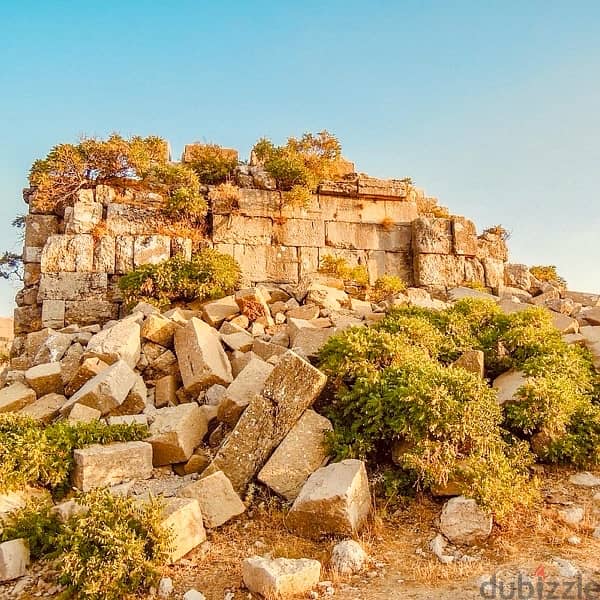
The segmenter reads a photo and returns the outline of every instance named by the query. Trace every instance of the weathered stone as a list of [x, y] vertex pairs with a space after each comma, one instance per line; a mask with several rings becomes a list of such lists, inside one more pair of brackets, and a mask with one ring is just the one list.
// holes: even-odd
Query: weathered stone
[[70, 301], [66, 301], [65, 314], [65, 324], [70, 325], [76, 324], [82, 326], [100, 323], [105, 323], [118, 317], [118, 305], [110, 301], [91, 299], [93, 300]]
[[258, 474], [258, 479], [268, 487], [288, 500], [295, 500], [308, 477], [315, 471], [324, 465], [328, 458], [325, 443], [326, 432], [333, 430], [331, 421], [311, 410], [307, 410], [298, 421], [284, 439]]
[[487, 258], [483, 258], [481, 261], [483, 265], [485, 274], [485, 285], [496, 291], [500, 290], [504, 284], [504, 263], [501, 259]]
[[9, 386], [0, 390], [0, 413], [13, 412], [19, 411], [36, 400], [36, 395], [35, 391], [19, 381]]
[[57, 273], [44, 273], [40, 281], [40, 285], [38, 297], [38, 301], [53, 300], [63, 300], [102, 299], [106, 294], [108, 287], [108, 277], [106, 273], [84, 273], [80, 272], [74, 273], [61, 272]]
[[29, 545], [25, 539], [19, 538], [1, 543], [0, 544], [0, 582], [10, 581], [21, 577], [27, 573], [27, 568], [30, 563], [30, 556]]
[[68, 396], [72, 396], [91, 379], [110, 366], [103, 361], [97, 358], [87, 358], [82, 362], [77, 371], [66, 387], [65, 391]]
[[447, 291], [448, 296], [448, 300], [454, 302], [460, 300], [464, 298], [478, 298], [490, 300], [496, 300], [499, 298], [493, 295], [488, 292], [461, 286], [451, 289]]
[[40, 306], [22, 306], [14, 309], [13, 315], [14, 323], [14, 333], [17, 335], [29, 333], [41, 329], [42, 325], [42, 310]]
[[158, 408], [169, 406], [175, 406], [177, 403], [177, 391], [179, 387], [179, 378], [173, 375], [168, 375], [161, 378], [156, 381], [155, 396], [155, 406]]
[[221, 339], [228, 348], [234, 351], [246, 352], [251, 350], [254, 339], [252, 335], [246, 331], [239, 328], [239, 330], [234, 332], [225, 334], [221, 333]]
[[440, 530], [452, 543], [469, 545], [484, 541], [490, 535], [492, 528], [492, 517], [481, 509], [475, 500], [466, 498], [462, 495], [449, 500], [444, 506], [440, 518]]
[[24, 246], [29, 247], [34, 247], [43, 248], [47, 240], [50, 236], [58, 233], [59, 225], [57, 216], [53, 215], [36, 215], [30, 214], [25, 216], [25, 227]]
[[103, 207], [101, 203], [92, 201], [87, 200], [79, 200], [74, 203], [65, 219], [65, 232], [68, 234], [87, 234], [92, 232], [102, 219], [103, 215]]
[[340, 310], [345, 307], [349, 306], [349, 296], [343, 291], [315, 282], [309, 285], [305, 301], [308, 304], [313, 304], [321, 308], [335, 311]]
[[101, 411], [103, 415], [107, 414], [122, 405], [136, 381], [136, 374], [125, 361], [120, 360], [110, 366], [102, 370], [79, 389], [62, 408], [61, 413], [67, 415], [72, 406], [78, 403]]
[[313, 359], [317, 357], [320, 350], [329, 339], [342, 328], [302, 328], [297, 334], [291, 342], [291, 347], [300, 355], [308, 359]]
[[153, 314], [147, 317], [144, 322], [141, 329], [141, 337], [168, 348], [173, 346], [173, 339], [175, 332], [180, 326], [171, 320], [161, 315]]
[[368, 560], [368, 556], [360, 544], [354, 540], [345, 540], [336, 544], [333, 549], [332, 553], [330, 566], [333, 571], [343, 576], [353, 575], [363, 570]]
[[579, 325], [577, 319], [572, 318], [566, 315], [558, 313], [551, 311], [552, 318], [552, 322], [553, 326], [557, 328], [561, 333], [566, 334], [577, 333], [579, 330]]
[[140, 413], [145, 410], [149, 403], [147, 387], [142, 376], [136, 374], [135, 382], [123, 403], [111, 411], [111, 415], [134, 415]]
[[102, 414], [100, 410], [80, 404], [74, 404], [69, 412], [68, 420], [70, 424], [87, 423], [97, 421], [101, 418]]
[[213, 241], [216, 243], [246, 244], [254, 246], [271, 244], [273, 233], [273, 224], [271, 218], [255, 217], [247, 217], [239, 215], [230, 214], [226, 216], [214, 214], [213, 217]]
[[431, 218], [421, 217], [412, 222], [412, 239], [413, 249], [416, 254], [441, 254], [448, 255], [452, 253], [453, 247], [452, 220], [443, 218]]
[[102, 445], [98, 444], [75, 450], [73, 456], [74, 460], [73, 485], [80, 490], [85, 492], [98, 487], [105, 487], [136, 479], [149, 479], [152, 473], [152, 447], [148, 442], [134, 441]]
[[255, 339], [252, 348], [252, 353], [266, 361], [274, 357], [282, 356], [287, 350], [287, 348], [280, 345], [259, 339]]
[[347, 223], [331, 221], [326, 223], [326, 245], [336, 248], [355, 250], [379, 250], [393, 252], [405, 252], [410, 250], [412, 235], [410, 225], [403, 224], [386, 226], [378, 224], [354, 223]]
[[600, 306], [600, 294], [596, 294], [584, 292], [570, 291], [564, 291], [563, 294], [564, 297], [572, 300], [585, 306], [589, 306], [594, 307]]
[[25, 378], [30, 387], [35, 391], [38, 397], [44, 396], [51, 393], [62, 394], [64, 390], [63, 385], [61, 365], [59, 362], [52, 362], [38, 365], [30, 368], [25, 374]]
[[136, 365], [140, 357], [141, 350], [140, 333], [140, 324], [129, 318], [121, 321], [93, 336], [88, 344], [86, 352], [86, 357], [96, 357], [111, 365], [120, 360], [124, 361], [133, 369]]
[[110, 236], [104, 236], [96, 241], [94, 249], [93, 266], [94, 272], [113, 274], [115, 273], [116, 259], [116, 241], [114, 237]]
[[574, 474], [569, 477], [569, 483], [576, 486], [589, 488], [596, 487], [600, 487], [600, 477], [597, 476], [589, 472], [580, 472], [575, 474]]
[[219, 404], [218, 413], [219, 420], [233, 426], [238, 421], [239, 417], [255, 395], [261, 393], [267, 378], [273, 370], [273, 366], [258, 358], [250, 360], [248, 363], [226, 390]]
[[305, 410], [316, 400], [326, 383], [326, 376], [289, 350], [280, 360], [265, 382], [262, 395], [254, 397], [238, 421], [233, 431], [222, 445], [206, 473], [222, 470], [229, 479], [238, 493], [243, 492], [247, 484], [264, 464], [272, 452], [283, 440]]
[[506, 286], [517, 288], [522, 290], [529, 291], [531, 287], [532, 277], [528, 267], [523, 264], [506, 264], [504, 272], [504, 282]]
[[314, 219], [285, 219], [274, 227], [274, 234], [279, 244], [286, 246], [297, 246], [320, 247], [325, 246], [325, 221]]
[[473, 222], [463, 217], [452, 217], [453, 249], [455, 254], [473, 257], [477, 256], [478, 244], [476, 229]]
[[127, 235], [120, 235], [115, 238], [115, 274], [125, 274], [131, 272], [134, 268], [134, 237]]
[[150, 436], [148, 440], [153, 449], [155, 466], [185, 462], [190, 458], [195, 448], [198, 447], [207, 432], [207, 425], [205, 416], [198, 405], [194, 403], [159, 409], [155, 414], [155, 419], [150, 428]]
[[461, 285], [465, 279], [465, 257], [461, 256], [434, 254], [425, 254], [421, 253], [416, 256], [415, 266], [416, 272], [416, 283], [418, 286], [447, 287], [456, 287]]
[[308, 479], [294, 503], [288, 515], [286, 523], [291, 530], [304, 537], [318, 538], [324, 535], [353, 535], [363, 527], [370, 513], [372, 506], [367, 473], [363, 461], [349, 459], [317, 470]]
[[56, 418], [59, 414], [60, 409], [67, 400], [64, 395], [53, 393], [51, 393], [41, 397], [20, 410], [20, 414], [28, 416], [36, 420], [46, 424], [49, 423]]
[[61, 300], [45, 300], [42, 304], [42, 326], [45, 328], [52, 328], [59, 329], [65, 326], [65, 301]]
[[219, 327], [223, 321], [239, 314], [240, 310], [235, 300], [234, 296], [227, 296], [227, 297], [204, 304], [202, 308], [202, 318], [213, 327]]
[[154, 233], [158, 230], [160, 216], [156, 211], [149, 207], [135, 206], [131, 204], [121, 204], [112, 202], [107, 205], [106, 223], [107, 233], [114, 236], [131, 235], [148, 235]]
[[190, 393], [197, 393], [216, 383], [223, 385], [227, 385], [232, 382], [231, 365], [221, 345], [218, 333], [206, 323], [196, 318], [192, 318], [186, 325], [175, 333], [175, 350], [179, 363], [181, 374], [186, 391]]
[[142, 265], [151, 264], [157, 264], [170, 258], [171, 248], [171, 240], [168, 236], [162, 235], [148, 235], [144, 236], [137, 236], [134, 238], [133, 251], [133, 261], [136, 268]]
[[518, 402], [519, 400], [517, 393], [520, 388], [528, 382], [527, 378], [523, 373], [511, 369], [497, 377], [493, 382], [493, 388], [497, 390], [498, 394], [498, 403], [501, 405], [512, 402]]
[[206, 540], [206, 534], [203, 523], [202, 514], [197, 500], [190, 498], [171, 498], [164, 509], [161, 526], [172, 534], [171, 550], [168, 561], [171, 565], [175, 563]]
[[459, 367], [465, 369], [465, 370], [475, 374], [481, 378], [483, 378], [485, 369], [484, 354], [482, 350], [469, 350], [462, 353], [462, 354], [453, 364], [454, 367]]
[[195, 498], [199, 503], [205, 527], [210, 529], [221, 526], [234, 517], [243, 513], [246, 508], [224, 473], [218, 471], [184, 487], [179, 493], [181, 497]]
[[277, 600], [298, 596], [304, 596], [318, 584], [321, 572], [321, 565], [318, 560], [306, 559], [289, 559], [285, 558], [271, 559], [255, 556], [244, 560], [242, 564], [242, 575], [245, 586], [252, 592], [260, 595], [265, 598]]
[[41, 273], [90, 272], [93, 270], [94, 242], [91, 235], [54, 235], [48, 238], [41, 255]]

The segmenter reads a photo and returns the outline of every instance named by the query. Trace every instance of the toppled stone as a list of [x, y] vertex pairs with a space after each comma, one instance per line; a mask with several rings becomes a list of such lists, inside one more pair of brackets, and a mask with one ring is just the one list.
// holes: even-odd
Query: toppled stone
[[30, 556], [29, 545], [25, 539], [20, 538], [0, 543], [0, 582], [10, 581], [19, 578], [26, 574], [30, 561]]
[[197, 500], [189, 498], [172, 498], [168, 502], [164, 510], [161, 526], [172, 533], [171, 551], [168, 560], [169, 564], [174, 564], [180, 559], [206, 540], [206, 534], [203, 523], [201, 511]]
[[333, 570], [341, 575], [350, 575], [358, 573], [363, 570], [368, 559], [367, 554], [359, 543], [353, 540], [345, 540], [336, 544], [333, 548], [330, 565]]
[[366, 469], [362, 461], [350, 459], [316, 470], [308, 479], [294, 503], [287, 517], [287, 524], [290, 529], [300, 535], [311, 538], [318, 538], [324, 535], [353, 535], [363, 527], [371, 511], [371, 497]]
[[25, 378], [30, 387], [35, 391], [38, 397], [53, 393], [58, 394], [62, 394], [64, 390], [62, 376], [61, 364], [57, 362], [38, 365], [26, 370]]
[[179, 385], [178, 377], [171, 375], [167, 375], [157, 380], [155, 390], [155, 403], [156, 408], [161, 408], [169, 406], [173, 406], [177, 404], [177, 392]]
[[183, 600], [206, 600], [206, 599], [205, 595], [198, 591], [194, 589], [191, 589], [186, 592], [183, 596]]
[[202, 317], [208, 324], [215, 328], [220, 326], [222, 322], [239, 314], [240, 310], [234, 296], [228, 296], [223, 298], [204, 304], [202, 308]]
[[206, 529], [214, 528], [222, 525], [234, 517], [243, 513], [247, 509], [224, 473], [218, 471], [188, 485], [179, 492], [180, 497], [194, 498], [198, 501]]
[[318, 318], [320, 313], [320, 307], [315, 304], [306, 304], [286, 311], [286, 318], [292, 318], [306, 320], [310, 320]]
[[299, 354], [308, 359], [312, 359], [317, 358], [320, 350], [330, 338], [338, 332], [338, 328], [304, 328], [299, 331], [291, 343], [293, 349]]
[[600, 478], [589, 472], [581, 472], [571, 475], [569, 478], [569, 483], [581, 487], [586, 487], [588, 488], [600, 486]]
[[214, 384], [227, 385], [232, 382], [231, 365], [221, 345], [218, 333], [211, 326], [197, 318], [192, 318], [187, 324], [175, 333], [175, 349], [185, 389], [190, 393], [198, 393]]
[[135, 368], [141, 353], [140, 326], [134, 319], [125, 319], [102, 331], [92, 337], [87, 347], [85, 356], [98, 358], [109, 364], [122, 360], [128, 364], [131, 369]]
[[73, 485], [81, 491], [85, 492], [98, 487], [104, 487], [118, 484], [135, 479], [148, 479], [152, 474], [152, 447], [149, 443], [140, 441], [116, 443], [104, 445], [95, 444], [82, 449], [75, 449], [73, 456], [74, 460]]
[[268, 361], [270, 358], [283, 356], [287, 352], [287, 348], [281, 345], [259, 339], [255, 339], [253, 343], [252, 350], [253, 353], [265, 361]]
[[133, 414], [129, 415], [125, 415], [109, 416], [107, 420], [108, 425], [148, 425], [148, 416], [141, 414]]
[[158, 598], [165, 599], [170, 597], [174, 590], [174, 586], [171, 578], [167, 577], [163, 577], [160, 581], [158, 587]]
[[493, 381], [492, 387], [498, 391], [498, 404], [503, 405], [507, 403], [518, 401], [518, 397], [517, 393], [520, 388], [528, 382], [527, 378], [523, 373], [511, 369], [505, 373], [502, 374]]
[[246, 352], [252, 349], [254, 339], [252, 335], [246, 331], [233, 325], [229, 325], [238, 329], [239, 330], [229, 333], [221, 333], [221, 339], [225, 345], [234, 351]]
[[67, 400], [65, 396], [57, 393], [50, 393], [39, 398], [19, 411], [20, 414], [28, 416], [43, 423], [48, 424], [58, 416], [60, 409], [65, 403]]
[[318, 584], [321, 572], [321, 565], [318, 561], [310, 559], [289, 559], [283, 558], [269, 559], [256, 556], [244, 560], [242, 564], [242, 573], [244, 584], [251, 592], [259, 594], [265, 598], [277, 600], [305, 594]]
[[237, 291], [235, 295], [235, 300], [242, 314], [246, 315], [251, 322], [256, 321], [260, 322], [266, 326], [272, 326], [274, 323], [265, 295], [261, 289], [257, 288], [250, 288]]
[[296, 499], [309, 476], [326, 463], [328, 456], [325, 445], [326, 432], [333, 430], [331, 422], [326, 418], [309, 409], [302, 416], [284, 439], [258, 474], [258, 480], [291, 502]]
[[223, 386], [218, 384], [214, 384], [206, 391], [205, 398], [205, 403], [212, 406], [219, 406], [226, 392], [227, 388]]
[[156, 412], [154, 421], [150, 427], [150, 437], [147, 441], [152, 445], [154, 456], [154, 465], [158, 466], [184, 462], [190, 458], [194, 450], [200, 443], [207, 432], [206, 417], [197, 404], [191, 403], [161, 409]]
[[91, 379], [110, 366], [103, 361], [97, 358], [88, 358], [83, 361], [79, 367], [71, 380], [67, 385], [65, 390], [67, 395], [72, 396]]
[[70, 424], [86, 423], [90, 423], [94, 421], [98, 421], [102, 415], [101, 411], [94, 408], [75, 403], [72, 407], [69, 413], [68, 420]]
[[111, 411], [111, 415], [134, 415], [143, 412], [148, 405], [149, 401], [147, 387], [142, 376], [136, 374], [135, 382], [123, 403]]
[[36, 400], [36, 392], [23, 383], [19, 382], [16, 382], [11, 385], [0, 390], [0, 413], [19, 411], [31, 403]]
[[463, 496], [459, 496], [449, 500], [444, 506], [440, 518], [440, 529], [444, 536], [454, 543], [459, 544], [469, 545], [484, 541], [490, 534], [492, 530], [492, 517], [481, 509], [475, 500], [467, 498]]
[[151, 314], [145, 320], [141, 328], [141, 334], [142, 338], [149, 340], [155, 343], [168, 348], [173, 346], [173, 340], [175, 332], [180, 326], [173, 321], [161, 315]]
[[469, 372], [473, 373], [482, 378], [484, 377], [485, 366], [484, 361], [484, 353], [480, 350], [467, 350], [454, 362], [452, 366], [462, 368]]
[[314, 282], [309, 285], [305, 301], [308, 305], [311, 303], [321, 308], [330, 310], [337, 311], [349, 306], [349, 297], [344, 291], [331, 287], [323, 285], [317, 282]]

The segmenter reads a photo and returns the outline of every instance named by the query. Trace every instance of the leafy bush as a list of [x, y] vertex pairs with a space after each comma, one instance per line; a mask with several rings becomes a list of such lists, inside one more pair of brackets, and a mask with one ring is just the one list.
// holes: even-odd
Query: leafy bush
[[529, 269], [530, 273], [540, 281], [552, 283], [561, 288], [567, 288], [567, 281], [558, 274], [556, 266], [552, 265], [548, 265], [546, 266], [533, 266]]
[[230, 211], [236, 211], [239, 207], [240, 189], [235, 185], [226, 181], [226, 183], [222, 183], [211, 189], [209, 193], [209, 199], [214, 202], [218, 202], [223, 208], [226, 208]]
[[330, 255], [326, 255], [321, 259], [321, 264], [319, 268], [319, 272], [364, 286], [367, 286], [369, 280], [367, 267], [363, 265], [350, 266], [347, 260], [341, 257], [337, 257]]
[[126, 304], [131, 305], [143, 300], [163, 307], [178, 301], [206, 300], [220, 298], [232, 293], [239, 281], [241, 269], [231, 256], [220, 253], [213, 249], [203, 249], [189, 260], [182, 256], [177, 256], [154, 265], [143, 265], [121, 278], [119, 282]]
[[369, 293], [370, 298], [375, 302], [380, 302], [385, 299], [395, 295], [405, 290], [406, 286], [400, 277], [393, 275], [383, 275], [376, 280]]
[[234, 169], [238, 166], [237, 154], [218, 145], [214, 144], [203, 144], [193, 146], [187, 150], [186, 162], [194, 171], [197, 175], [200, 182], [206, 184], [211, 185], [223, 183], [232, 176]]
[[27, 485], [37, 485], [47, 488], [56, 495], [64, 494], [68, 490], [70, 477], [73, 467], [73, 450], [92, 444], [145, 439], [147, 435], [147, 427], [139, 425], [106, 425], [99, 422], [80, 424], [71, 424], [65, 421], [56, 422], [44, 428], [40, 423], [28, 417], [12, 413], [0, 414], [0, 491], [17, 489]]

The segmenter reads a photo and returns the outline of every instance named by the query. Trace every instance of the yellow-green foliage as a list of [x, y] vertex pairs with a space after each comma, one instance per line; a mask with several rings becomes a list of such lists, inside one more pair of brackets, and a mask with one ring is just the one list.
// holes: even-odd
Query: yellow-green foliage
[[319, 272], [348, 281], [352, 282], [359, 285], [364, 286], [368, 285], [369, 278], [366, 266], [362, 265], [350, 266], [346, 259], [329, 255], [324, 255], [320, 263]]
[[119, 282], [126, 304], [131, 305], [141, 301], [145, 301], [164, 307], [179, 301], [205, 300], [223, 297], [233, 292], [239, 281], [240, 269], [235, 260], [230, 256], [209, 248], [193, 255], [190, 261], [179, 255], [155, 265], [143, 265], [122, 277]]
[[377, 279], [369, 292], [370, 299], [375, 302], [379, 302], [406, 290], [406, 285], [400, 277], [393, 275], [383, 275]]
[[545, 282], [553, 283], [557, 285], [562, 288], [566, 288], [567, 284], [566, 280], [560, 276], [557, 272], [556, 266], [552, 265], [545, 266], [533, 266], [529, 269], [531, 274], [539, 280]]
[[238, 164], [237, 154], [216, 144], [204, 144], [200, 145], [195, 145], [188, 150], [188, 156], [186, 162], [194, 171], [197, 175], [200, 182], [206, 184], [219, 184], [228, 180], [232, 175], [234, 170]]

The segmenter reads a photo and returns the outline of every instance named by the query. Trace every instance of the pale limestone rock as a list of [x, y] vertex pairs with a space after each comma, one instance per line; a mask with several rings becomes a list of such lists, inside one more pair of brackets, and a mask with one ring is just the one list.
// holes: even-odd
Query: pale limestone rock
[[156, 412], [154, 421], [150, 427], [150, 436], [148, 440], [153, 449], [155, 466], [165, 465], [184, 462], [190, 458], [193, 452], [199, 445], [207, 432], [206, 418], [198, 405], [193, 403], [160, 409]]
[[84, 234], [91, 233], [100, 222], [103, 216], [103, 207], [101, 203], [87, 199], [74, 202], [73, 206], [68, 215], [65, 212], [65, 230], [66, 234]]
[[527, 266], [523, 264], [506, 264], [504, 274], [504, 282], [506, 286], [517, 288], [529, 292], [531, 288], [532, 280], [532, 276]]
[[75, 450], [73, 456], [74, 460], [73, 485], [81, 491], [86, 492], [94, 488], [110, 486], [137, 479], [149, 479], [152, 473], [152, 447], [148, 442], [134, 441], [102, 445], [98, 444]]
[[244, 560], [242, 564], [242, 575], [245, 586], [252, 592], [273, 600], [278, 600], [307, 594], [318, 584], [321, 573], [321, 565], [318, 561], [310, 559], [289, 559], [285, 558], [271, 559], [255, 556]]
[[306, 304], [286, 311], [286, 317], [290, 318], [299, 319], [310, 321], [319, 317], [320, 307], [314, 304]]
[[25, 378], [28, 384], [36, 393], [38, 397], [44, 396], [51, 393], [62, 394], [64, 390], [63, 385], [61, 364], [58, 362], [54, 362], [37, 365], [27, 370], [25, 374]]
[[364, 462], [350, 459], [316, 470], [308, 479], [294, 503], [287, 517], [287, 525], [291, 530], [304, 537], [318, 538], [324, 535], [353, 535], [363, 527], [371, 511], [372, 506], [368, 480]]
[[461, 285], [465, 281], [466, 275], [465, 269], [466, 261], [465, 256], [457, 256], [445, 254], [423, 254], [421, 253], [416, 255], [415, 262], [415, 269], [416, 283], [418, 286], [449, 287], [456, 287]]
[[120, 360], [125, 361], [131, 369], [135, 368], [141, 354], [140, 325], [132, 319], [128, 318], [121, 321], [108, 328], [101, 331], [92, 337], [87, 347], [85, 357], [97, 357], [110, 365]]
[[[51, 362], [57, 362], [61, 360], [73, 342], [73, 335], [64, 333], [56, 332], [50, 329], [37, 332], [39, 336], [38, 338], [35, 333], [28, 336], [28, 354], [33, 357], [33, 366]], [[36, 343], [40, 345], [34, 350]], [[31, 347], [29, 347], [29, 341], [31, 338]]]
[[209, 388], [206, 392], [205, 397], [205, 403], [209, 405], [218, 407], [222, 400], [227, 388], [219, 384], [215, 384]]
[[481, 509], [475, 500], [466, 498], [462, 495], [449, 500], [444, 506], [440, 518], [440, 529], [444, 536], [449, 539], [452, 543], [459, 544], [469, 545], [482, 542], [489, 536], [492, 530], [492, 517]]
[[514, 402], [519, 400], [517, 393], [519, 389], [529, 381], [523, 373], [511, 369], [497, 377], [493, 382], [492, 387], [498, 391], [498, 404], [503, 405], [507, 403]]
[[41, 272], [46, 273], [91, 272], [93, 269], [94, 241], [92, 235], [53, 235], [48, 238], [41, 255]]
[[330, 565], [333, 571], [343, 576], [352, 575], [358, 573], [363, 570], [368, 560], [368, 556], [360, 544], [354, 540], [349, 539], [338, 543], [333, 547]]
[[235, 295], [235, 300], [242, 314], [245, 314], [251, 322], [254, 321], [264, 319], [264, 325], [271, 327], [274, 323], [265, 295], [261, 289], [257, 288], [249, 288], [237, 291]]
[[478, 244], [476, 228], [473, 222], [461, 216], [452, 216], [453, 249], [455, 254], [476, 257], [478, 250]]
[[256, 358], [249, 362], [229, 386], [223, 395], [221, 401], [219, 402], [218, 415], [219, 420], [230, 425], [235, 425], [239, 417], [255, 395], [261, 393], [266, 380], [273, 370], [273, 366], [260, 359]]
[[420, 217], [412, 222], [412, 230], [413, 236], [412, 240], [413, 248], [415, 253], [432, 254], [441, 254], [448, 255], [452, 253], [453, 238], [452, 233], [452, 220], [444, 218], [434, 218]]
[[453, 288], [448, 291], [448, 300], [453, 302], [460, 300], [464, 298], [476, 298], [494, 300], [498, 300], [498, 296], [495, 296], [487, 292], [482, 291], [466, 287], [458, 286], [460, 287]]
[[564, 297], [572, 300], [585, 306], [589, 306], [594, 307], [600, 306], [600, 294], [596, 294], [583, 292], [569, 291], [564, 291], [563, 294]]
[[94, 421], [98, 421], [102, 415], [101, 411], [97, 409], [80, 404], [74, 404], [69, 413], [68, 420], [70, 424], [86, 423], [90, 423]]
[[40, 286], [38, 296], [38, 301], [53, 300], [58, 300], [79, 301], [83, 298], [100, 300], [106, 295], [108, 288], [108, 275], [104, 273], [72, 272], [61, 271], [57, 273], [43, 273], [40, 279]]
[[20, 538], [0, 543], [0, 582], [10, 581], [21, 577], [27, 573], [27, 568], [30, 563], [30, 556], [29, 545], [25, 539]]
[[251, 350], [253, 345], [254, 339], [252, 335], [246, 331], [239, 329], [241, 330], [230, 333], [221, 333], [221, 339], [228, 348], [233, 351], [247, 352]]
[[148, 394], [148, 390], [142, 376], [136, 374], [135, 382], [123, 403], [111, 411], [110, 415], [134, 415], [140, 413], [145, 410], [149, 403]]
[[175, 332], [180, 326], [171, 320], [161, 315], [152, 314], [146, 317], [141, 329], [141, 336], [145, 339], [165, 347], [169, 348], [173, 346], [173, 340]]
[[175, 350], [179, 363], [181, 374], [186, 391], [190, 393], [198, 393], [214, 384], [227, 385], [232, 382], [231, 365], [221, 345], [218, 333], [206, 323], [196, 318], [192, 318], [185, 326], [177, 331], [175, 335]]
[[176, 394], [179, 387], [179, 382], [177, 377], [173, 375], [167, 375], [157, 380], [155, 390], [155, 401], [154, 403], [157, 408], [162, 408], [168, 406], [173, 406], [177, 404], [177, 396]]
[[240, 314], [240, 310], [234, 296], [228, 296], [217, 300], [205, 303], [202, 308], [202, 318], [213, 327], [219, 327], [222, 322]]
[[210, 529], [221, 526], [234, 517], [243, 513], [247, 509], [224, 473], [218, 471], [188, 485], [180, 490], [179, 496], [196, 499], [199, 503], [205, 527]]
[[36, 392], [20, 381], [9, 386], [0, 390], [0, 413], [13, 412], [19, 411], [36, 400]]
[[569, 483], [581, 487], [591, 488], [594, 487], [600, 487], [600, 477], [597, 476], [589, 472], [582, 472], [571, 475], [569, 478]]
[[451, 366], [462, 368], [483, 378], [485, 370], [484, 353], [480, 350], [466, 350]]
[[171, 241], [170, 237], [162, 235], [147, 235], [143, 236], [135, 236], [133, 246], [133, 258], [134, 268], [148, 264], [157, 264], [170, 258], [171, 252]]
[[173, 538], [172, 543], [172, 549], [169, 556], [168, 561], [171, 565], [175, 563], [206, 540], [206, 534], [203, 523], [202, 514], [197, 500], [189, 498], [170, 498], [164, 510], [161, 526], [172, 533]]
[[305, 301], [308, 305], [311, 303], [321, 308], [330, 310], [337, 311], [349, 306], [349, 298], [345, 291], [323, 285], [317, 282], [314, 282], [309, 285]]
[[67, 385], [65, 391], [68, 396], [72, 396], [91, 379], [110, 366], [103, 361], [97, 358], [86, 358], [81, 364], [73, 377]]
[[558, 515], [561, 521], [568, 525], [573, 526], [578, 526], [583, 520], [585, 516], [585, 511], [583, 507], [577, 506], [571, 506], [558, 511]]
[[67, 414], [71, 407], [77, 403], [100, 410], [103, 415], [107, 414], [122, 405], [136, 382], [136, 374], [125, 361], [119, 360], [107, 368], [102, 370], [99, 374], [92, 378], [79, 390], [75, 393], [61, 411], [62, 414]]
[[42, 327], [58, 329], [64, 327], [65, 321], [65, 309], [66, 305], [64, 300], [45, 300], [42, 304]]
[[21, 409], [20, 414], [28, 416], [43, 423], [48, 424], [58, 416], [60, 409], [67, 400], [65, 396], [57, 393], [50, 393], [43, 396]]
[[148, 416], [143, 414], [127, 414], [129, 415], [108, 416], [107, 421], [108, 425], [141, 425], [145, 426], [148, 425]]
[[292, 348], [300, 355], [309, 359], [313, 359], [317, 357], [321, 348], [325, 345], [326, 342], [342, 328], [334, 327], [336, 328], [302, 328], [291, 343]]
[[326, 432], [333, 430], [331, 422], [326, 418], [309, 409], [302, 416], [284, 439], [258, 474], [258, 479], [264, 484], [287, 500], [292, 501], [296, 499], [307, 479], [312, 473], [324, 465], [328, 458], [326, 447]]
[[282, 356], [287, 352], [287, 348], [280, 345], [259, 339], [255, 339], [252, 348], [252, 352], [263, 360], [267, 361], [273, 357], [278, 357]]

